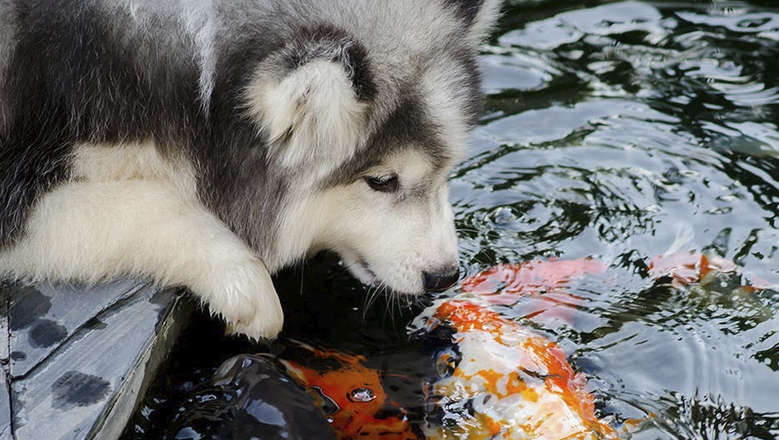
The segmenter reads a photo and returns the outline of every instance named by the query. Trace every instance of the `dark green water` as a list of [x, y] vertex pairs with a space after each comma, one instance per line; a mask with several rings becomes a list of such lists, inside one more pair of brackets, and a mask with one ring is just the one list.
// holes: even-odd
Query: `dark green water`
[[[529, 0], [513, 1], [482, 58], [488, 99], [481, 124], [474, 134], [469, 158], [455, 170], [451, 182], [464, 271], [469, 275], [499, 263], [551, 257], [569, 258], [596, 257], [612, 265], [606, 275], [579, 283], [573, 293], [583, 298], [573, 323], [533, 324], [566, 348], [575, 367], [590, 376], [589, 386], [597, 397], [600, 414], [622, 419], [657, 415], [634, 438], [779, 438], [779, 294], [771, 290], [745, 295], [732, 294], [732, 278], [708, 289], [659, 286], [646, 277], [646, 265], [653, 256], [669, 251], [706, 251], [736, 261], [748, 273], [779, 284], [779, 2], [622, 2]], [[366, 310], [365, 293], [330, 256], [283, 276], [279, 285], [286, 304], [289, 336], [370, 356], [372, 367], [412, 375], [418, 363], [416, 348], [409, 344], [403, 328], [420, 308], [380, 301]], [[219, 327], [202, 318], [190, 330], [124, 437], [158, 438], [188, 390], [232, 354], [258, 349], [247, 344], [218, 338]], [[414, 417], [415, 393], [400, 399]]]

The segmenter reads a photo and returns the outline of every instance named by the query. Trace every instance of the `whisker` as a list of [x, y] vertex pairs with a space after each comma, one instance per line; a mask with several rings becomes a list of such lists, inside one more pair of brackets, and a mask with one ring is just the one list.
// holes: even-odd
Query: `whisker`
[[305, 274], [305, 270], [308, 264], [307, 260], [301, 267], [300, 284], [299, 295], [302, 296], [304, 291]]
[[[384, 296], [385, 302], [385, 306], [382, 321], [382, 326], [386, 328], [386, 322], [387, 314], [390, 308], [390, 304], [392, 299], [393, 294], [391, 293], [386, 293], [382, 296]], [[384, 286], [384, 282], [382, 282], [381, 285]], [[390, 315], [391, 317], [391, 312]]]
[[349, 272], [349, 266], [346, 264], [344, 264], [343, 269], [340, 273], [339, 276], [341, 276], [348, 272]]
[[378, 296], [383, 293], [381, 291], [377, 286], [370, 286], [368, 292], [366, 296], [366, 302], [364, 306], [363, 313], [363, 323], [365, 322], [367, 315], [368, 310], [373, 306]]
[[[393, 331], [396, 331], [397, 322], [395, 322], [395, 311], [398, 307], [398, 295], [394, 294], [391, 294], [387, 296], [391, 296], [390, 303], [390, 310], [389, 308], [390, 315], [390, 319], [392, 322], [392, 327]], [[400, 309], [397, 310], [400, 311]]]
[[364, 298], [362, 310], [362, 318], [361, 320], [364, 328], [365, 325], [368, 307], [370, 306], [371, 290], [370, 286], [369, 286]]

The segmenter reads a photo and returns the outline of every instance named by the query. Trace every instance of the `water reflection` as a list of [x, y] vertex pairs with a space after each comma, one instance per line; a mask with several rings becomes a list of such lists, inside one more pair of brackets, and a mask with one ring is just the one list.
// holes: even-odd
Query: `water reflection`
[[602, 393], [605, 411], [626, 419], [650, 412], [661, 415], [655, 426], [637, 435], [649, 438], [725, 438], [749, 436], [772, 439], [779, 434], [779, 319], [779, 297], [776, 292], [740, 293], [731, 287], [740, 280], [723, 279], [705, 289], [648, 283], [644, 273], [650, 258], [673, 246], [682, 251], [709, 250], [735, 261], [757, 276], [776, 283], [777, 217], [779, 132], [776, 125], [779, 96], [779, 13], [741, 3], [700, 4], [616, 2], [583, 9], [577, 2], [512, 2], [506, 26], [490, 46], [484, 64], [489, 97], [488, 110], [475, 138], [476, 152], [457, 172], [453, 186], [469, 267], [483, 267], [485, 262], [522, 260], [542, 256], [582, 257], [596, 254], [612, 262], [614, 282], [584, 284], [580, 293], [586, 300], [573, 326], [554, 330], [565, 346], [575, 351], [582, 368], [595, 376], [590, 385]]

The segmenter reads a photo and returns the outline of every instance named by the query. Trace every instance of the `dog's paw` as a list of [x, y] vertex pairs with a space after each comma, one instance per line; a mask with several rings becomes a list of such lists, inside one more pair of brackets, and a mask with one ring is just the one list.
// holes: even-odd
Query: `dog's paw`
[[276, 337], [281, 330], [283, 325], [283, 318], [280, 314], [272, 316], [260, 312], [254, 316], [250, 321], [239, 321], [235, 322], [227, 321], [227, 331], [229, 334], [244, 335], [255, 341], [255, 342], [262, 338], [267, 339], [272, 339]]
[[217, 274], [212, 274], [205, 290], [197, 292], [208, 304], [212, 313], [220, 315], [227, 323], [228, 332], [242, 334], [252, 339], [257, 340], [261, 338], [275, 338], [281, 330], [283, 325], [283, 312], [270, 275], [261, 262], [254, 258], [239, 262], [234, 262], [228, 267], [223, 267], [221, 272]]

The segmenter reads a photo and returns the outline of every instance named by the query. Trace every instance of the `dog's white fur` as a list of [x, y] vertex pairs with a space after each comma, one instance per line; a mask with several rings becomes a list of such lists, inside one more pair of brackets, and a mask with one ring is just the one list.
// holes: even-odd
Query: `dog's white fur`
[[251, 335], [268, 335], [278, 333], [283, 323], [283, 314], [268, 271], [258, 257], [252, 253], [238, 237], [201, 205], [196, 195], [193, 175], [185, 162], [172, 163], [163, 159], [152, 144], [109, 146], [81, 145], [74, 150], [73, 168], [76, 179], [50, 192], [38, 204], [28, 221], [28, 232], [19, 244], [0, 254], [0, 266], [6, 274], [24, 274], [24, 278], [33, 281], [49, 279], [76, 279], [88, 282], [129, 275], [146, 276], [153, 273], [159, 285], [184, 285], [189, 287], [217, 313], [227, 318], [235, 331]]

